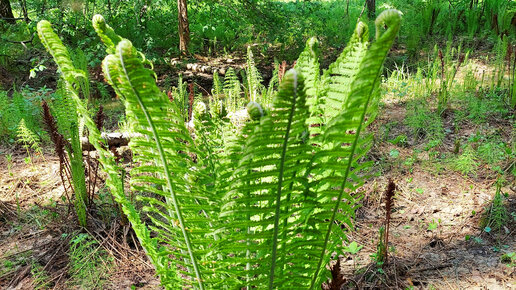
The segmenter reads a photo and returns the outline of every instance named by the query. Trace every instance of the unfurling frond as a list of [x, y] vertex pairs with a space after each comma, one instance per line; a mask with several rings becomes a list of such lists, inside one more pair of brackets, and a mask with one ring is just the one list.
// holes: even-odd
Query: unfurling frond
[[[205, 237], [210, 227], [210, 221], [213, 213], [208, 207], [212, 197], [207, 195], [202, 186], [194, 182], [201, 178], [197, 163], [192, 163], [192, 157], [198, 153], [192, 149], [194, 142], [187, 129], [176, 104], [169, 101], [166, 95], [159, 90], [154, 80], [152, 71], [144, 67], [138, 53], [129, 40], [124, 39], [118, 43], [114, 54], [107, 55], [103, 63], [103, 70], [108, 81], [125, 101], [127, 114], [132, 115], [134, 131], [140, 135], [132, 138], [130, 144], [135, 160], [139, 165], [131, 171], [131, 183], [134, 190], [152, 194], [140, 195], [136, 198], [146, 204], [139, 213], [148, 220], [148, 228], [156, 237], [142, 245], [148, 250], [158, 253], [153, 261], [159, 274], [167, 287], [175, 288], [190, 285], [203, 289], [205, 284], [216, 283], [205, 274], [211, 264], [206, 262], [206, 250], [211, 241]], [[177, 257], [171, 259], [170, 255]], [[146, 231], [141, 233], [147, 235]]]
[[[368, 164], [359, 164], [358, 160], [368, 152], [372, 140], [371, 136], [362, 136], [364, 129], [374, 120], [377, 110], [377, 103], [380, 97], [379, 85], [383, 63], [399, 30], [401, 22], [401, 14], [395, 10], [386, 10], [378, 18], [383, 20], [375, 29], [380, 30], [384, 28], [380, 25], [388, 22], [387, 30], [379, 35], [377, 39], [369, 48], [362, 59], [349, 89], [349, 93], [345, 96], [341, 111], [327, 123], [321, 136], [322, 142], [322, 150], [316, 153], [314, 167], [311, 172], [315, 177], [314, 189], [317, 193], [317, 197], [323, 208], [318, 214], [319, 219], [329, 220], [325, 233], [324, 244], [318, 265], [315, 269], [311, 288], [319, 284], [328, 277], [319, 274], [321, 268], [329, 262], [331, 254], [345, 237], [340, 229], [335, 227], [334, 223], [338, 221], [350, 227], [354, 211], [355, 198], [351, 195], [354, 190], [364, 182], [358, 173]], [[360, 32], [355, 34], [360, 37]]]
[[306, 217], [298, 212], [314, 201], [303, 195], [307, 183], [305, 175], [307, 165], [311, 158], [311, 148], [308, 144], [308, 135], [306, 121], [309, 113], [306, 104], [303, 77], [294, 69], [286, 73], [269, 114], [261, 118], [249, 132], [239, 163], [231, 179], [231, 186], [224, 197], [221, 215], [224, 227], [220, 230], [224, 233], [220, 248], [223, 255], [233, 257], [225, 261], [233, 276], [244, 281], [237, 287], [267, 285], [274, 288], [290, 288], [305, 285], [310, 280], [305, 274], [311, 251], [314, 246], [315, 237], [310, 226], [302, 226]]

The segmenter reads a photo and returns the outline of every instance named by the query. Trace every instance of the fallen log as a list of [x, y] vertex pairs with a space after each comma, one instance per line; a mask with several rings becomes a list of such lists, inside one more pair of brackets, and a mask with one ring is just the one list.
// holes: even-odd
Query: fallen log
[[[109, 148], [114, 147], [119, 147], [128, 145], [129, 142], [132, 136], [133, 137], [141, 136], [140, 134], [130, 133], [119, 133], [121, 132], [105, 133], [105, 132], [101, 134], [101, 136], [106, 142]], [[94, 151], [96, 150], [94, 146], [90, 143], [87, 137], [81, 137], [82, 150], [85, 151]]]

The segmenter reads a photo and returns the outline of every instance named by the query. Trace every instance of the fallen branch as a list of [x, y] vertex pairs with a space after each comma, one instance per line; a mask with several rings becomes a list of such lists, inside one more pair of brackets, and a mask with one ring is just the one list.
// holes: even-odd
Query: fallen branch
[[25, 18], [23, 17], [12, 18], [10, 17], [0, 17], [0, 20], [16, 20], [14, 21], [21, 20], [25, 20]]
[[[128, 145], [129, 142], [132, 137], [136, 137], [141, 136], [140, 134], [136, 134], [124, 133], [115, 132], [113, 133], [102, 133], [101, 136], [106, 142], [109, 148], [114, 147], [119, 147]], [[94, 151], [96, 150], [94, 146], [90, 143], [87, 137], [81, 137], [81, 142], [83, 151]]]
[[18, 43], [23, 44], [28, 43], [32, 43], [32, 42], [34, 38], [34, 34], [33, 34], [30, 39], [21, 41], [16, 41], [12, 40], [4, 39], [3, 40], [10, 43]]

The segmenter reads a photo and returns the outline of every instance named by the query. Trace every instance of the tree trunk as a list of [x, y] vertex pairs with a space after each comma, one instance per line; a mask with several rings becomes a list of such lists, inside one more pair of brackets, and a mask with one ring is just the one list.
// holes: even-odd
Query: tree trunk
[[9, 23], [15, 23], [14, 15], [13, 14], [10, 3], [10, 0], [0, 0], [0, 18], [2, 18]]
[[46, 8], [47, 0], [43, 0], [41, 3], [41, 6], [40, 15], [43, 15], [45, 12]]
[[370, 19], [374, 19], [376, 14], [375, 12], [376, 0], [366, 0], [366, 4], [368, 12], [367, 11], [368, 16]]
[[187, 4], [186, 0], [178, 0], [178, 20], [179, 42], [179, 50], [180, 50], [182, 54], [186, 54], [188, 51], [188, 47], [190, 40], [190, 33], [189, 28], [187, 8]]
[[25, 22], [28, 23], [30, 22], [30, 19], [29, 19], [27, 10], [26, 5], [26, 1], [24, 0], [20, 0], [19, 2], [22, 12], [24, 19]]

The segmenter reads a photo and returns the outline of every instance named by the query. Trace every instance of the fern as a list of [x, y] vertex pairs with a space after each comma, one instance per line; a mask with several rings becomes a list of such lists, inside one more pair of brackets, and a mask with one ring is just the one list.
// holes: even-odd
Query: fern
[[[60, 85], [58, 97], [55, 101], [53, 108], [57, 118], [57, 122], [63, 136], [70, 140], [70, 145], [65, 147], [69, 157], [71, 169], [72, 182], [76, 198], [75, 207], [79, 222], [82, 227], [87, 227], [87, 219], [86, 210], [88, 202], [88, 198], [80, 137], [79, 120], [76, 107], [81, 106], [85, 106], [79, 98], [79, 94], [76, 88], [78, 85], [82, 90], [83, 94], [89, 93], [89, 87], [87, 75], [84, 71], [75, 68], [68, 52], [59, 39], [52, 30], [49, 23], [45, 21], [41, 21], [38, 25], [38, 34], [42, 42], [46, 48], [54, 57], [62, 75], [62, 84]], [[76, 97], [75, 104], [72, 100]]]
[[[152, 192], [153, 196], [138, 196], [138, 199], [149, 205], [144, 207], [142, 212], [149, 220], [149, 229], [158, 235], [151, 242], [141, 243], [146, 249], [156, 251], [161, 258], [172, 254], [177, 257], [175, 261], [167, 258], [167, 262], [155, 263], [158, 272], [167, 287], [175, 288], [181, 285], [196, 285], [202, 289], [208, 284], [218, 282], [210, 279], [213, 275], [208, 276], [210, 264], [205, 262], [206, 252], [212, 240], [205, 237], [210, 225], [212, 212], [209, 208], [211, 197], [200, 186], [188, 180], [199, 180], [199, 172], [189, 156], [198, 153], [192, 148], [193, 142], [175, 104], [168, 101], [166, 96], [160, 92], [155, 83], [152, 71], [144, 67], [144, 61], [128, 40], [123, 40], [118, 43], [114, 53], [107, 56], [103, 63], [103, 70], [108, 81], [126, 101], [127, 113], [134, 118], [134, 130], [142, 135], [132, 139], [130, 145], [136, 160], [140, 165], [131, 172], [133, 189], [143, 192]], [[104, 20], [96, 16], [94, 24], [98, 33], [103, 34], [98, 23]], [[170, 269], [175, 263], [176, 269]]]
[[85, 174], [82, 153], [81, 143], [79, 133], [76, 123], [72, 123], [71, 126], [72, 127], [71, 132], [72, 132], [71, 139], [71, 146], [67, 149], [69, 157], [71, 167], [71, 171], [72, 181], [76, 198], [75, 205], [76, 211], [78, 218], [79, 224], [83, 227], [87, 227], [87, 219], [86, 212], [88, 201], [88, 197], [85, 180]]
[[263, 95], [262, 99], [263, 103], [265, 106], [269, 106], [272, 104], [274, 96], [276, 93], [278, 89], [280, 81], [279, 78], [279, 71], [280, 67], [278, 63], [276, 61], [274, 64], [274, 68], [271, 79], [270, 78], [269, 83], [267, 89], [263, 91]]
[[5, 109], [1, 110], [0, 111], [0, 141], [5, 141], [5, 139], [9, 140], [11, 133], [11, 129], [13, 120], [15, 117], [11, 115], [10, 105], [10, 101], [6, 91], [0, 91], [0, 107]]
[[[350, 226], [354, 210], [354, 199], [350, 194], [363, 183], [358, 174], [367, 164], [359, 164], [357, 161], [366, 154], [370, 147], [372, 139], [371, 135], [364, 137], [361, 134], [364, 128], [374, 120], [377, 110], [377, 105], [380, 95], [379, 87], [381, 70], [385, 59], [399, 30], [401, 22], [401, 14], [396, 10], [386, 10], [379, 15], [376, 21], [376, 40], [370, 47], [360, 61], [356, 75], [350, 86], [348, 95], [343, 95], [344, 104], [341, 112], [327, 123], [321, 135], [323, 149], [314, 156], [314, 165], [310, 172], [314, 173], [315, 190], [321, 208], [320, 212], [315, 212], [319, 220], [330, 220], [324, 229], [324, 241], [317, 265], [312, 277], [311, 288], [321, 283], [325, 277], [319, 274], [322, 268], [329, 262], [331, 253], [338, 250], [341, 239], [346, 239], [341, 230], [334, 227], [335, 220]], [[361, 36], [360, 28], [357, 28], [355, 36]], [[386, 31], [382, 32], [383, 27], [387, 27]]]
[[74, 102], [69, 95], [70, 95], [69, 89], [65, 84], [63, 79], [58, 80], [58, 87], [53, 99], [52, 98], [51, 104], [52, 114], [56, 117], [57, 125], [59, 131], [66, 139], [70, 139], [72, 135], [73, 124], [79, 124], [79, 119], [75, 106]]
[[183, 81], [183, 76], [180, 74], [178, 78], [178, 85], [175, 96], [173, 101], [175, 102], [178, 107], [179, 105], [180, 113], [184, 120], [188, 120], [188, 110], [189, 104], [188, 100], [187, 83]]
[[299, 57], [296, 63], [296, 68], [299, 69], [301, 74], [305, 76], [305, 80], [307, 99], [307, 103], [312, 109], [317, 102], [320, 77], [319, 52], [319, 44], [316, 38], [314, 37], [308, 40], [305, 48]]
[[248, 46], [247, 51], [247, 59], [246, 57], [247, 66], [245, 71], [246, 81], [246, 94], [249, 101], [257, 102], [261, 102], [260, 98], [261, 92], [263, 87], [261, 83], [262, 83], [262, 78], [258, 70], [254, 61], [254, 57], [250, 46]]
[[328, 70], [324, 72], [321, 82], [326, 89], [320, 93], [324, 95], [324, 104], [321, 109], [324, 113], [325, 118], [324, 123], [326, 123], [340, 112], [347, 100], [346, 99], [350, 94], [351, 85], [357, 76], [361, 62], [367, 52], [369, 35], [367, 25], [362, 22], [359, 22], [348, 44], [341, 54], [334, 63], [329, 66]]
[[[260, 123], [248, 138], [240, 161], [231, 180], [231, 187], [224, 197], [221, 217], [229, 218], [224, 224], [227, 232], [223, 235], [225, 239], [221, 244], [221, 251], [227, 255], [234, 255], [236, 262], [227, 268], [237, 271], [233, 275], [238, 277], [239, 273], [251, 280], [242, 286], [256, 286], [268, 284], [273, 288], [288, 282], [300, 285], [304, 282], [298, 279], [289, 279], [285, 276], [276, 277], [280, 272], [293, 270], [297, 265], [289, 267], [289, 243], [295, 240], [311, 242], [309, 237], [296, 238], [294, 230], [305, 216], [294, 217], [285, 225], [289, 211], [299, 205], [304, 205], [302, 192], [305, 184], [302, 170], [310, 158], [311, 149], [306, 142], [307, 135], [305, 121], [308, 116], [302, 76], [291, 70], [285, 77], [270, 113], [261, 119]], [[251, 268], [246, 265], [259, 265]], [[247, 241], [243, 246], [240, 241]]]
[[223, 90], [226, 97], [225, 104], [226, 107], [229, 112], [235, 112], [240, 107], [240, 103], [241, 85], [239, 80], [233, 68], [229, 68], [226, 72], [224, 80]]
[[219, 75], [217, 71], [214, 71], [213, 74], [213, 88], [211, 92], [214, 97], [218, 98], [223, 95], [223, 85], [221, 81], [220, 80]]
[[[57, 36], [52, 30], [49, 22], [45, 21], [38, 22], [38, 34], [45, 47], [53, 56], [57, 64], [62, 76], [62, 83], [59, 90], [59, 97], [55, 100], [53, 109], [57, 117], [57, 122], [63, 136], [70, 140], [70, 145], [65, 147], [69, 157], [71, 169], [72, 182], [76, 198], [75, 207], [80, 226], [87, 227], [87, 216], [86, 211], [88, 202], [88, 198], [80, 137], [79, 123], [77, 113], [78, 102], [82, 107], [83, 105], [76, 88], [77, 84], [84, 89], [84, 81], [87, 77], [84, 71], [75, 68], [66, 49]], [[69, 101], [75, 97], [77, 97], [76, 104]]]
[[213, 87], [211, 91], [211, 95], [209, 97], [209, 104], [208, 106], [212, 117], [220, 117], [224, 114], [225, 108], [221, 99], [223, 96], [223, 87], [222, 83], [219, 78], [219, 75], [217, 71], [213, 71]]
[[73, 51], [73, 54], [71, 54], [73, 62], [75, 67], [79, 69], [84, 73], [84, 77], [78, 78], [76, 80], [80, 88], [80, 93], [81, 91], [83, 99], [90, 100], [90, 81], [89, 76], [87, 59], [85, 54], [79, 47]]
[[[207, 114], [195, 113], [195, 139], [189, 134], [180, 108], [158, 90], [152, 70], [145, 67], [148, 63], [129, 41], [116, 36], [101, 16], [95, 16], [92, 24], [105, 44], [108, 55], [103, 62], [104, 76], [123, 100], [137, 136], [130, 143], [137, 166], [131, 171], [131, 186], [143, 208], [138, 208], [125, 197], [122, 177], [109, 151], [102, 145], [99, 133], [75, 90], [70, 93], [90, 132], [90, 141], [99, 151], [101, 164], [109, 177], [107, 183], [126, 214], [166, 289], [195, 288], [235, 288], [244, 287], [294, 289], [318, 286], [330, 274], [325, 268], [346, 233], [333, 225], [337, 222], [351, 227], [357, 200], [351, 193], [363, 183], [360, 172], [367, 164], [358, 163], [371, 146], [371, 136], [361, 136], [365, 128], [375, 117], [379, 95], [380, 74], [383, 62], [398, 32], [401, 18], [398, 11], [388, 10], [380, 15], [376, 24], [378, 31], [386, 25], [386, 32], [377, 32], [377, 40], [361, 57], [355, 55], [355, 48], [365, 43], [361, 40], [345, 54], [351, 68], [348, 73], [337, 63], [318, 85], [319, 74], [313, 46], [308, 48], [299, 66], [285, 75], [270, 108], [264, 109], [256, 101], [249, 104], [251, 119], [241, 130], [206, 118]], [[67, 62], [65, 49], [47, 22], [39, 22], [37, 31], [59, 66], [68, 87], [73, 83], [77, 72]], [[223, 90], [235, 110], [241, 85], [234, 71], [228, 69]], [[309, 135], [309, 119], [314, 111], [312, 106], [333, 106], [335, 112], [320, 111], [325, 122], [318, 135]], [[258, 75], [253, 76], [251, 62], [248, 66], [247, 92], [258, 92]], [[327, 83], [336, 88], [331, 94], [324, 94]], [[306, 100], [316, 95], [315, 105]], [[307, 74], [306, 88], [302, 70]], [[356, 37], [365, 35], [357, 30]]]
[[33, 151], [39, 155], [42, 156], [42, 150], [40, 144], [40, 138], [32, 131], [28, 128], [25, 122], [25, 119], [21, 119], [18, 125], [17, 132], [18, 141], [24, 145], [22, 146], [26, 149], [28, 157], [32, 156], [31, 155], [30, 151], [32, 150]]

